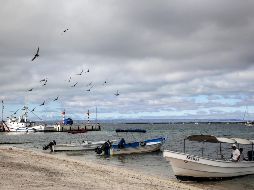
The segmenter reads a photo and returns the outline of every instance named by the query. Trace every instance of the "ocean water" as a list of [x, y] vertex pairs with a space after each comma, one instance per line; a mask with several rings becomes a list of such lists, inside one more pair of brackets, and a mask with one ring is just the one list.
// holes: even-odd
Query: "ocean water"
[[[113, 139], [117, 140], [123, 137], [128, 141], [144, 139], [165, 136], [168, 138], [163, 146], [163, 149], [183, 152], [183, 139], [189, 135], [198, 134], [205, 134], [228, 137], [236, 137], [250, 139], [254, 139], [254, 127], [247, 127], [242, 124], [200, 124], [196, 125], [192, 123], [188, 124], [132, 124], [108, 123], [106, 124], [102, 124], [102, 131], [97, 131], [78, 134], [61, 133], [30, 133], [26, 134], [14, 133], [0, 133], [0, 143], [3, 144], [8, 143], [18, 147], [33, 149], [37, 151], [42, 151], [42, 146], [54, 140], [58, 143], [80, 142], [83, 140], [88, 140], [95, 141]], [[92, 151], [85, 152], [70, 152], [54, 153], [80, 160], [89, 160], [97, 163], [113, 165], [121, 168], [121, 167], [155, 176], [159, 176], [166, 179], [176, 180], [170, 164], [164, 159], [161, 152], [142, 154], [115, 156], [108, 158], [102, 156], [98, 156]], [[225, 181], [201, 182], [182, 182], [206, 189], [223, 189], [237, 190], [241, 189], [254, 190], [254, 175], [250, 175]], [[216, 158], [220, 147], [216, 144], [208, 143], [202, 143], [186, 142], [186, 152], [194, 154], [201, 155], [201, 149], [205, 150], [204, 152], [204, 156]], [[143, 134], [133, 134], [125, 135], [125, 133], [120, 135], [115, 133], [115, 128], [120, 128], [124, 129], [131, 128], [147, 129], [147, 133]], [[229, 158], [231, 153], [230, 144], [223, 144], [223, 153], [225, 157]], [[247, 145], [242, 146], [245, 152], [252, 147]], [[48, 151], [44, 153], [49, 153]]]

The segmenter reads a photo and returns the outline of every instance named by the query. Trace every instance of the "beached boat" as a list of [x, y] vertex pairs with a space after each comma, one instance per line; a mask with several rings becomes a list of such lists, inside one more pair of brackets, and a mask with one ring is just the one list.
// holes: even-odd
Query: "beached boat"
[[142, 141], [138, 141], [134, 142], [126, 143], [122, 146], [119, 144], [113, 144], [110, 149], [110, 155], [117, 155], [126, 154], [143, 153], [152, 152], [160, 150], [161, 146], [162, 146], [166, 139], [163, 137], [159, 137], [161, 138], [149, 139]]
[[[42, 148], [45, 150], [49, 149], [54, 152], [61, 151], [80, 151], [95, 150], [98, 146], [102, 145], [107, 141], [99, 141], [95, 142], [89, 141], [82, 141], [81, 143], [57, 144], [54, 140], [47, 145]], [[112, 142], [113, 144], [113, 141]]]
[[[158, 138], [150, 139], [139, 141], [137, 141], [126, 143], [123, 137], [117, 144], [111, 144], [107, 142], [103, 145], [99, 147], [96, 149], [96, 153], [102, 155], [120, 155], [125, 154], [144, 153], [158, 151], [164, 143], [166, 139], [167, 138], [162, 137]], [[136, 132], [143, 133], [146, 131], [144, 130], [135, 129], [121, 130], [117, 129], [116, 132]]]
[[[175, 174], [178, 179], [186, 180], [213, 179], [230, 178], [234, 177], [247, 175], [254, 174], [254, 163], [253, 150], [253, 146], [254, 140], [249, 140], [237, 138], [231, 138], [217, 137], [209, 135], [193, 135], [184, 139], [184, 153], [165, 150], [163, 155], [170, 163]], [[215, 160], [217, 159], [204, 158], [203, 156], [199, 156], [185, 153], [185, 140], [201, 142], [220, 143], [220, 154], [222, 159]], [[230, 160], [224, 160], [221, 151], [221, 143], [229, 143], [233, 144], [235, 143], [240, 144], [251, 145], [251, 151], [248, 151], [248, 161], [242, 161], [234, 162]]]

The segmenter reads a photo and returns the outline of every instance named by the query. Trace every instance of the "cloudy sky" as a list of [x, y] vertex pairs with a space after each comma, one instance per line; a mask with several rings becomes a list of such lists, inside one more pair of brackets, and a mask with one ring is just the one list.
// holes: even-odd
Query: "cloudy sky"
[[[86, 117], [85, 113], [90, 109], [93, 118], [96, 105], [99, 119], [144, 118], [164, 118], [171, 119], [175, 118], [208, 119], [243, 119], [247, 105], [248, 112], [246, 119], [253, 118], [254, 104], [253, 86], [254, 80], [254, 1], [224, 0], [138, 0], [110, 0], [106, 1], [98, 0], [77, 0], [73, 1], [61, 0], [0, 0], [0, 99], [4, 100], [5, 108], [4, 117], [8, 116], [25, 105], [31, 110], [35, 108], [34, 113], [45, 120], [56, 119], [61, 117], [60, 113], [65, 109], [67, 115], [75, 119], [82, 119]], [[32, 61], [33, 55], [40, 46], [39, 57]], [[39, 81], [46, 77], [48, 81], [45, 86]], [[118, 89], [120, 96], [114, 96]], [[39, 105], [45, 100], [45, 106]], [[70, 87], [77, 82], [76, 87]], [[71, 75], [71, 82], [67, 81]], [[59, 96], [57, 101], [52, 100]], [[76, 75], [82, 71], [82, 75]], [[32, 113], [31, 117], [36, 118]]]

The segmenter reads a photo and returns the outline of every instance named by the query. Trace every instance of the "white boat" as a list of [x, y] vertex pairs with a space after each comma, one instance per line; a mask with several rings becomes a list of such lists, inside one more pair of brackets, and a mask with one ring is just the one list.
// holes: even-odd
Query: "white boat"
[[[47, 150], [49, 147], [53, 152], [62, 151], [83, 151], [94, 150], [99, 146], [103, 145], [106, 141], [99, 141], [95, 142], [89, 141], [83, 141], [80, 143], [58, 144], [54, 142], [50, 142], [49, 145], [43, 147], [45, 148], [42, 149]], [[112, 143], [114, 142], [113, 140]]]
[[28, 111], [27, 113], [28, 108], [26, 107], [24, 107], [24, 113], [20, 116], [17, 118], [13, 116], [10, 118], [5, 122], [4, 123], [5, 131], [12, 132], [31, 132], [36, 130], [32, 128], [35, 126], [35, 122], [29, 121], [28, 122], [27, 115]]
[[53, 131], [55, 130], [53, 126], [47, 126], [43, 124], [40, 124], [36, 125], [36, 123], [28, 120], [28, 107], [24, 106], [23, 111], [24, 109], [24, 113], [20, 116], [18, 118], [12, 115], [7, 121], [3, 123], [5, 131], [8, 132], [36, 132], [49, 131]]
[[142, 141], [133, 142], [127, 143], [124, 145], [124, 147], [119, 146], [119, 144], [113, 144], [110, 149], [110, 155], [117, 155], [128, 154], [143, 153], [152, 152], [160, 150], [166, 139], [163, 137], [159, 137], [161, 138], [150, 139]]
[[[252, 145], [252, 150], [248, 152], [249, 154], [248, 161], [243, 161], [235, 162], [228, 160], [218, 159], [218, 160], [206, 158], [200, 156], [189, 154], [171, 151], [165, 150], [163, 155], [170, 163], [174, 172], [175, 176], [179, 179], [185, 180], [200, 179], [214, 179], [229, 178], [247, 175], [254, 174], [254, 167], [253, 146], [254, 140], [249, 140], [237, 138], [225, 138], [217, 137], [209, 135], [194, 135], [187, 137], [188, 140], [193, 141], [203, 142], [218, 143], [220, 144], [220, 153], [221, 151], [221, 143], [230, 143], [247, 144]], [[185, 150], [185, 142], [184, 144], [184, 152]]]

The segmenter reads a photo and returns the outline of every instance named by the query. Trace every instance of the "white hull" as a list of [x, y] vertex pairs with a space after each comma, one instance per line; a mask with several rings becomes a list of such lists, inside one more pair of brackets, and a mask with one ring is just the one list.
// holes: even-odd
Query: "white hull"
[[119, 148], [115, 149], [117, 148], [112, 149], [111, 147], [110, 151], [110, 155], [114, 155], [129, 154], [142, 153], [153, 152], [159, 150], [160, 150], [160, 149], [162, 145], [162, 143], [160, 142], [156, 143], [148, 143], [144, 146], [140, 146], [136, 148]]
[[241, 176], [252, 174], [254, 174], [254, 161], [245, 161], [237, 162], [218, 160], [213, 160], [200, 157], [192, 155], [181, 153], [170, 151], [164, 151], [163, 156], [169, 161], [170, 161], [172, 168], [176, 176], [201, 178], [225, 178]]
[[105, 143], [105, 141], [101, 141], [95, 142], [85, 141], [84, 143], [79, 143], [81, 144], [77, 143], [67, 144], [58, 144], [53, 146], [53, 151], [79, 151], [94, 150], [99, 146]]

